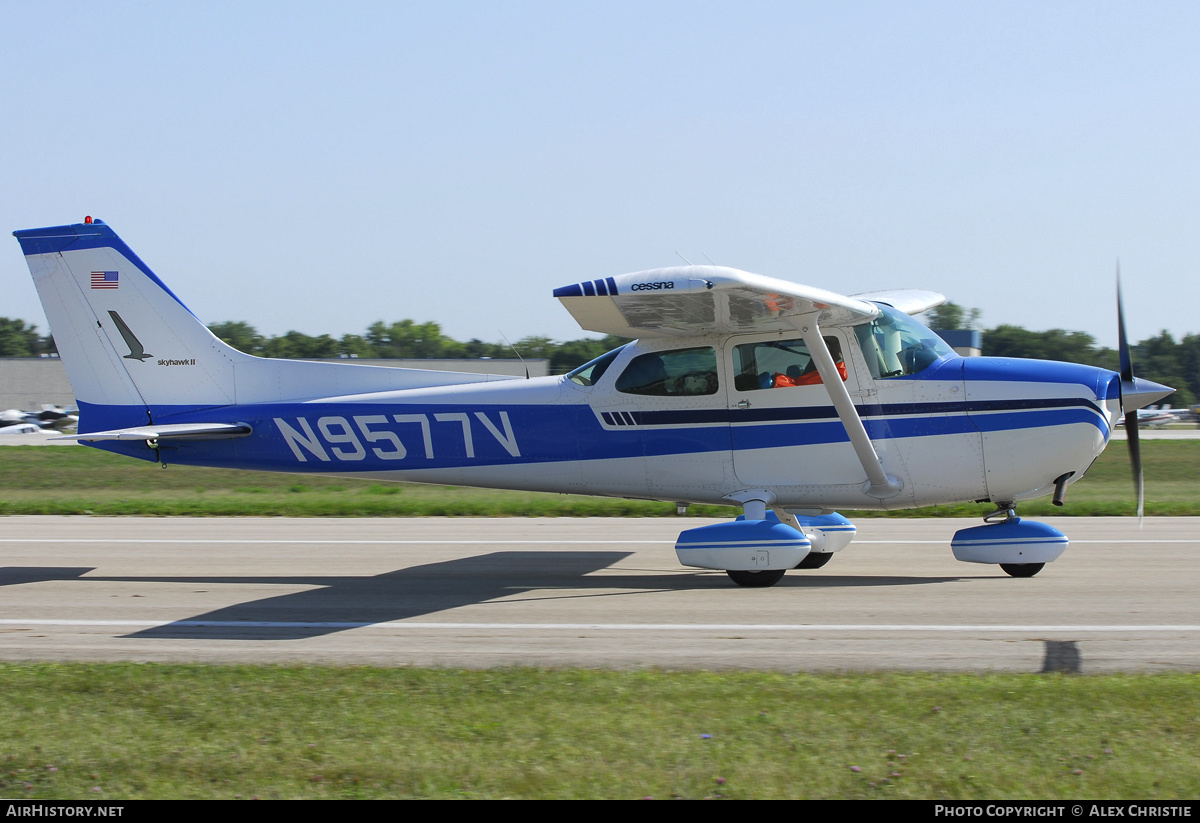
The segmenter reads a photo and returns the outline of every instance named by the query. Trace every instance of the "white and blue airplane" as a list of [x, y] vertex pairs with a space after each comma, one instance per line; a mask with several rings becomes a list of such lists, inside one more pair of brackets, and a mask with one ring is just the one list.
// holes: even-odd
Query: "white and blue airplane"
[[[104, 222], [88, 218], [81, 224], [16, 231], [79, 405], [78, 439], [103, 449], [161, 463], [303, 473], [741, 506], [744, 514], [735, 521], [682, 531], [675, 550], [685, 566], [724, 570], [737, 585], [772, 586], [790, 569], [818, 569], [852, 540], [856, 529], [836, 509], [893, 509], [974, 501], [997, 505], [982, 525], [958, 531], [951, 544], [958, 560], [999, 565], [1011, 576], [1030, 577], [1063, 552], [1068, 539], [1054, 528], [1015, 516], [1017, 502], [1053, 493], [1057, 504], [1106, 447], [1115, 423], [1172, 391], [1133, 376], [1121, 323], [1122, 373], [1062, 362], [962, 357], [911, 316], [943, 303], [942, 294], [904, 289], [847, 296], [716, 265], [664, 268], [567, 285], [553, 292], [585, 330], [638, 338], [562, 376], [520, 380], [473, 374], [257, 358], [237, 351], [216, 338]], [[1130, 441], [1141, 508], [1140, 463], [1134, 424]]]

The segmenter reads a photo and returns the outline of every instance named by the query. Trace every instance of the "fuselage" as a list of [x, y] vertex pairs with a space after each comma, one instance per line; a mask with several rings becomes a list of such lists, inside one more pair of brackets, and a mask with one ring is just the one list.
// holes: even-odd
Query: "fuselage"
[[[804, 360], [802, 349], [779, 333], [641, 340], [606, 355], [601, 368], [568, 376], [367, 393], [197, 410], [164, 406], [150, 409], [155, 424], [182, 423], [220, 418], [249, 424], [254, 433], [236, 440], [163, 442], [156, 453], [142, 444], [105, 444], [112, 450], [163, 462], [436, 483], [726, 504], [730, 496], [749, 488], [771, 491], [781, 507], [804, 510], [897, 508], [968, 501], [1012, 502], [1049, 493], [1058, 477], [1078, 480], [1104, 448], [1120, 411], [1120, 376], [1098, 368], [1057, 362], [958, 357], [942, 345], [916, 358], [902, 342], [891, 359], [883, 335], [830, 328], [823, 335], [844, 354], [845, 383], [886, 472], [902, 481], [901, 493], [882, 501], [865, 493], [863, 470], [821, 382], [766, 387], [764, 375], [781, 375], [788, 358]], [[657, 381], [645, 375], [649, 362], [657, 369], [665, 361], [668, 373]], [[89, 420], [84, 408], [84, 425], [96, 431], [116, 421]]]
[[711, 503], [756, 501], [785, 509], [896, 508], [976, 500], [1012, 503], [1079, 479], [1106, 444], [1125, 396], [1144, 390], [1103, 369], [1064, 363], [959, 357], [933, 333], [896, 307], [937, 305], [941, 295], [900, 291], [850, 297], [720, 267], [676, 267], [575, 284], [554, 292], [586, 329], [638, 331], [643, 337], [562, 377], [526, 381], [352, 365], [266, 360], [235, 351], [215, 337], [106, 225], [87, 223], [17, 232], [80, 406], [80, 434], [96, 433], [98, 447], [160, 462]]

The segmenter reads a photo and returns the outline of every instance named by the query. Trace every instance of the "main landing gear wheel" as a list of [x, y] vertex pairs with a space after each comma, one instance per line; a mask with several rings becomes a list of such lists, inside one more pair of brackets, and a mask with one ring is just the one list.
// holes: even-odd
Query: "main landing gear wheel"
[[727, 570], [727, 574], [731, 580], [741, 587], [768, 587], [772, 586], [781, 580], [785, 574], [785, 570], [754, 571], [738, 570]]
[[1011, 576], [1019, 578], [1025, 578], [1032, 577], [1041, 571], [1045, 564], [1043, 563], [1031, 563], [1027, 564], [999, 564], [1002, 570]]
[[808, 570], [819, 569], [828, 563], [834, 554], [830, 553], [821, 553], [811, 552], [794, 568]]

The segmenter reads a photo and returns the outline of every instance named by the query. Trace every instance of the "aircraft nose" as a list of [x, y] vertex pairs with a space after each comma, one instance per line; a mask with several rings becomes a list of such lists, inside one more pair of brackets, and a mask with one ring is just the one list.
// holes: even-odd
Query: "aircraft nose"
[[1173, 388], [1145, 379], [1135, 377], [1128, 381], [1122, 381], [1121, 388], [1122, 409], [1126, 413], [1145, 407], [1175, 392]]

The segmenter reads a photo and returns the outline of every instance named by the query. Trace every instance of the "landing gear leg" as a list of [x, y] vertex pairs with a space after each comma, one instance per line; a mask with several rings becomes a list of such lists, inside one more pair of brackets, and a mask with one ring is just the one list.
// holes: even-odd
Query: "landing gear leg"
[[1015, 512], [1015, 503], [1011, 502], [996, 503], [997, 509], [985, 515], [983, 519], [985, 523], [992, 523], [1001, 522], [1006, 523], [1019, 522], [1020, 518], [1018, 518]]

